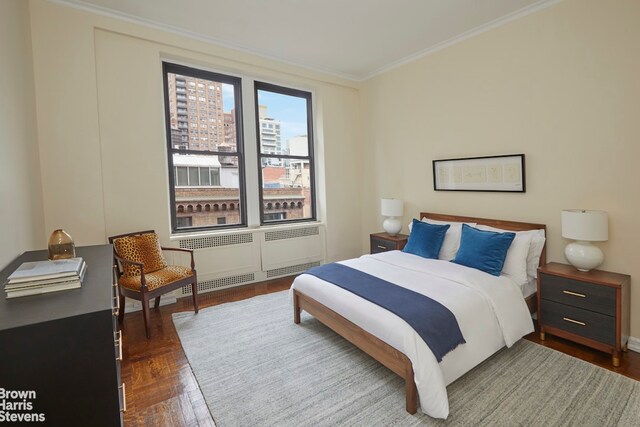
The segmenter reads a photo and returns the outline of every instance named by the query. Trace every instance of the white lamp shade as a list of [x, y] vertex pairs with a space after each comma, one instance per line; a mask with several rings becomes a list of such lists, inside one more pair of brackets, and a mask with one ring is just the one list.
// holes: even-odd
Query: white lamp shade
[[570, 239], [590, 242], [595, 241], [604, 241], [608, 240], [608, 216], [606, 212], [601, 211], [572, 209], [573, 210], [563, 210], [561, 213], [562, 237]]
[[381, 199], [381, 214], [384, 216], [395, 217], [399, 217], [403, 216], [403, 201], [398, 199]]

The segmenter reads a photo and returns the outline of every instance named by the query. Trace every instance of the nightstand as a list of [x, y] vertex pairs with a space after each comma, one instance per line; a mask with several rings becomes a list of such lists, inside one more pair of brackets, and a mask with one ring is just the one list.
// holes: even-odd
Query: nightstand
[[385, 232], [380, 233], [375, 233], [370, 235], [370, 252], [371, 254], [393, 250], [402, 250], [407, 243], [408, 235], [400, 234], [395, 235], [397, 236], [391, 236]]
[[544, 341], [546, 332], [611, 354], [612, 354], [612, 364], [616, 367], [620, 365], [620, 351], [626, 351], [630, 328], [630, 276], [626, 275], [598, 270], [583, 272], [579, 271], [572, 266], [558, 263], [550, 263], [538, 269], [538, 320], [540, 328], [540, 339]]

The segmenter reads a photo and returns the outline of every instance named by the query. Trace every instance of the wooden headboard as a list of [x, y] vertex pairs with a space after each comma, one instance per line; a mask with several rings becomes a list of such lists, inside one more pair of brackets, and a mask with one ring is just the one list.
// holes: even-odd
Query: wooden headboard
[[[480, 224], [512, 231], [522, 231], [540, 229], [545, 230], [546, 237], [546, 225], [542, 224], [528, 223], [503, 220], [481, 218], [444, 214], [421, 212], [420, 219], [425, 218], [441, 221], [462, 222], [468, 222]], [[537, 313], [537, 295], [533, 294], [526, 298], [525, 301], [529, 309], [530, 313]], [[546, 263], [546, 241], [540, 257], [539, 266], [544, 266]]]
[[[546, 235], [546, 225], [542, 224], [528, 223], [503, 220], [471, 217], [436, 213], [420, 212], [420, 219], [425, 218], [441, 221], [464, 222], [468, 222], [480, 224], [512, 231], [522, 231], [538, 229], [545, 230], [545, 237]], [[546, 241], [541, 254], [539, 266], [544, 266], [546, 263]]]

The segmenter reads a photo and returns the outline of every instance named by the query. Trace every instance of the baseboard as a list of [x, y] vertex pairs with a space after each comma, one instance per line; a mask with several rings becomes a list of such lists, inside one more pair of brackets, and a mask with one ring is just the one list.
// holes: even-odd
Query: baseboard
[[639, 338], [631, 337], [630, 335], [627, 345], [628, 349], [640, 353], [640, 340]]

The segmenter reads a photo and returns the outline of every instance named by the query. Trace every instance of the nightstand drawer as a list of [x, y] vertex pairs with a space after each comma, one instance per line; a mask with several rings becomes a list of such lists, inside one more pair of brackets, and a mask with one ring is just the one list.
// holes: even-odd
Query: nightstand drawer
[[616, 345], [616, 334], [615, 317], [609, 316], [554, 302], [545, 300], [541, 305], [541, 317], [540, 321], [544, 325], [561, 329], [574, 334], [611, 345]]
[[382, 239], [372, 236], [371, 239], [371, 253], [376, 253], [393, 250], [397, 249], [397, 244], [391, 241]]
[[604, 314], [611, 316], [616, 316], [616, 290], [611, 287], [588, 283], [563, 277], [541, 273], [540, 278], [540, 284], [541, 298]]

